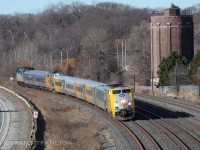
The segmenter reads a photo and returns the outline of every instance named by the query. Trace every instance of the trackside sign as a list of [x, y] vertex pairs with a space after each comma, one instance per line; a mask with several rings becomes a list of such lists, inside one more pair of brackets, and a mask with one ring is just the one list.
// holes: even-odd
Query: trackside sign
[[36, 118], [38, 118], [38, 111], [34, 111], [33, 117]]

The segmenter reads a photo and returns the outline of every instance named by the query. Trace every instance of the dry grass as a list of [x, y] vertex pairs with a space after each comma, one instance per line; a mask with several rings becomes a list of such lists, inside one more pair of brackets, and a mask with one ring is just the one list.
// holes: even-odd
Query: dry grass
[[106, 127], [96, 118], [87, 112], [78, 107], [71, 104], [67, 101], [67, 96], [63, 100], [63, 96], [53, 93], [38, 90], [34, 89], [30, 89], [17, 86], [16, 83], [6, 83], [5, 80], [0, 80], [0, 84], [6, 86], [20, 94], [26, 97], [40, 110], [43, 120], [38, 119], [38, 122], [45, 125], [44, 131], [41, 135], [46, 143], [44, 148], [48, 150], [53, 150], [57, 149], [66, 150], [70, 149], [77, 150], [87, 150], [100, 149], [99, 133], [101, 133]]

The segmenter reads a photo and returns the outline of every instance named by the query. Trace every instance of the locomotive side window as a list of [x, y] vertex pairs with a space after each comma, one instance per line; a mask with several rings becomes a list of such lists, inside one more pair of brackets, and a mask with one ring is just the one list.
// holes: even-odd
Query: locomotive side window
[[121, 93], [121, 90], [115, 90], [114, 89], [113, 94], [117, 94]]
[[129, 89], [124, 89], [123, 88], [122, 93], [130, 93], [132, 91]]

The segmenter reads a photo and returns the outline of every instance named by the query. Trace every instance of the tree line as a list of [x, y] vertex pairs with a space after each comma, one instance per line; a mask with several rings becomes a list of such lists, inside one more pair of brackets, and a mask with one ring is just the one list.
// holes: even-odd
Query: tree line
[[[51, 70], [64, 71], [71, 75], [106, 82], [123, 69], [117, 65], [122, 57], [123, 44], [126, 40], [126, 55], [127, 53], [126, 66], [129, 70], [130, 75], [121, 73], [119, 78], [123, 80], [124, 83], [132, 84], [133, 80], [131, 76], [134, 72], [137, 81], [145, 85], [150, 78], [151, 73], [150, 68], [150, 17], [155, 14], [159, 10], [147, 8], [138, 8], [116, 3], [106, 2], [93, 5], [87, 5], [81, 2], [75, 2], [69, 5], [63, 3], [53, 4], [49, 5], [44, 11], [36, 14], [23, 14], [17, 13], [13, 15], [0, 15], [0, 74], [6, 76], [14, 75], [15, 69], [20, 66], [31, 66], [37, 69], [46, 70]], [[199, 5], [196, 5], [183, 10], [184, 13], [190, 13], [194, 15], [195, 33], [195, 49], [200, 48], [199, 42], [200, 30], [200, 20], [199, 16], [200, 12]], [[194, 9], [195, 6], [196, 11], [189, 11]]]

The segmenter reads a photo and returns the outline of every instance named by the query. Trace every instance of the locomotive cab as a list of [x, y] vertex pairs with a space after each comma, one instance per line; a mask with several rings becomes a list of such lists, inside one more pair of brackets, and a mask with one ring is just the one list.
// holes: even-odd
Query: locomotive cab
[[112, 99], [113, 103], [113, 113], [112, 113], [114, 117], [120, 120], [127, 120], [133, 118], [135, 114], [135, 105], [133, 95], [132, 89], [131, 87], [123, 86], [125, 87], [122, 86], [114, 88], [110, 90], [109, 91], [110, 99]]
[[25, 71], [30, 70], [34, 70], [34, 68], [30, 67], [18, 67], [16, 70], [16, 77], [18, 85], [24, 86], [22, 85], [26, 84], [24, 83], [24, 79], [23, 75]]

